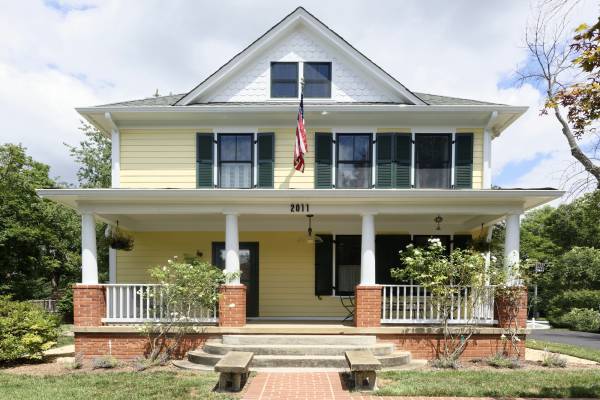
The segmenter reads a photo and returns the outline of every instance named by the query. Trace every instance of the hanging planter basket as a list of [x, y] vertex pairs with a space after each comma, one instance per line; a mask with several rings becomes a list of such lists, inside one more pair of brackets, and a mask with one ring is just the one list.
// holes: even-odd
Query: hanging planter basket
[[117, 226], [111, 229], [108, 238], [109, 245], [112, 249], [126, 251], [131, 251], [134, 246], [134, 240], [132, 236], [126, 233], [118, 227], [118, 221]]

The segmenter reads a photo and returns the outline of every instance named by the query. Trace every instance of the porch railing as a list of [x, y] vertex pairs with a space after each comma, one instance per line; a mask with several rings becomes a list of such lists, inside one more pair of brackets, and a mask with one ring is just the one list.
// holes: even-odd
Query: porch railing
[[[432, 297], [430, 291], [419, 285], [410, 284], [406, 285], [383, 285], [382, 300], [382, 317], [381, 322], [385, 324], [403, 323], [410, 324], [436, 324], [442, 321], [439, 304]], [[494, 319], [494, 286], [488, 286], [481, 289], [474, 289], [470, 287], [460, 287], [452, 294], [449, 310], [450, 315], [449, 322], [453, 324], [482, 324], [487, 325], [497, 323]]]
[[[163, 286], [156, 284], [106, 284], [106, 316], [102, 321], [108, 323], [141, 323], [150, 321], [159, 322], [163, 322], [170, 320], [170, 316], [177, 312], [181, 315], [181, 310], [171, 310], [166, 303], [166, 296], [163, 296]], [[210, 309], [191, 309], [190, 318], [185, 319], [185, 322], [194, 323], [205, 323], [210, 324], [218, 322], [217, 313], [217, 307]]]

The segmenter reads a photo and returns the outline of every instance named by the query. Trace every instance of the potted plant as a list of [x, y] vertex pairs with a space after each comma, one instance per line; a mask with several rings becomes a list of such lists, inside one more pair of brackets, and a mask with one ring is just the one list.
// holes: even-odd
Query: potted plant
[[117, 250], [130, 251], [134, 248], [134, 240], [132, 236], [124, 232], [118, 225], [118, 220], [117, 223], [117, 227], [111, 228], [107, 238], [110, 247]]

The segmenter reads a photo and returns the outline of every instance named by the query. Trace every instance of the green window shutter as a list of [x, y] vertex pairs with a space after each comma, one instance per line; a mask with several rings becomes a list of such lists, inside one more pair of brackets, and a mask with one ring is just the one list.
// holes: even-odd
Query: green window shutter
[[333, 235], [318, 235], [323, 241], [319, 243], [315, 243], [315, 296], [328, 296], [332, 295], [333, 283]]
[[196, 170], [197, 188], [214, 188], [213, 175], [213, 150], [214, 138], [213, 133], [197, 133], [196, 166]]
[[393, 174], [394, 170], [393, 150], [394, 134], [386, 133], [377, 134], [376, 145], [376, 188], [391, 188], [395, 186]]
[[412, 156], [412, 135], [409, 133], [399, 133], [395, 135], [395, 148], [395, 188], [410, 188], [411, 186], [410, 176], [411, 172]]
[[258, 169], [257, 174], [258, 178], [257, 187], [262, 188], [274, 188], [274, 133], [258, 133], [257, 138], [257, 165]]
[[473, 162], [473, 133], [457, 133], [455, 136], [455, 188], [460, 189], [472, 188]]
[[315, 136], [315, 173], [314, 171], [315, 188], [320, 189], [329, 188], [333, 188], [332, 177], [332, 147], [333, 141], [331, 133], [316, 133]]

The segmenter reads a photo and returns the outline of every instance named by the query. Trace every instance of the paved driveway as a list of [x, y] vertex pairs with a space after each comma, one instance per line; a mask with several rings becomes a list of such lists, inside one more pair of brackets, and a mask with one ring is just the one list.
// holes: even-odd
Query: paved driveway
[[600, 349], [600, 333], [591, 333], [571, 331], [562, 329], [544, 329], [542, 330], [532, 330], [528, 338], [554, 342], [576, 345], [598, 349]]

